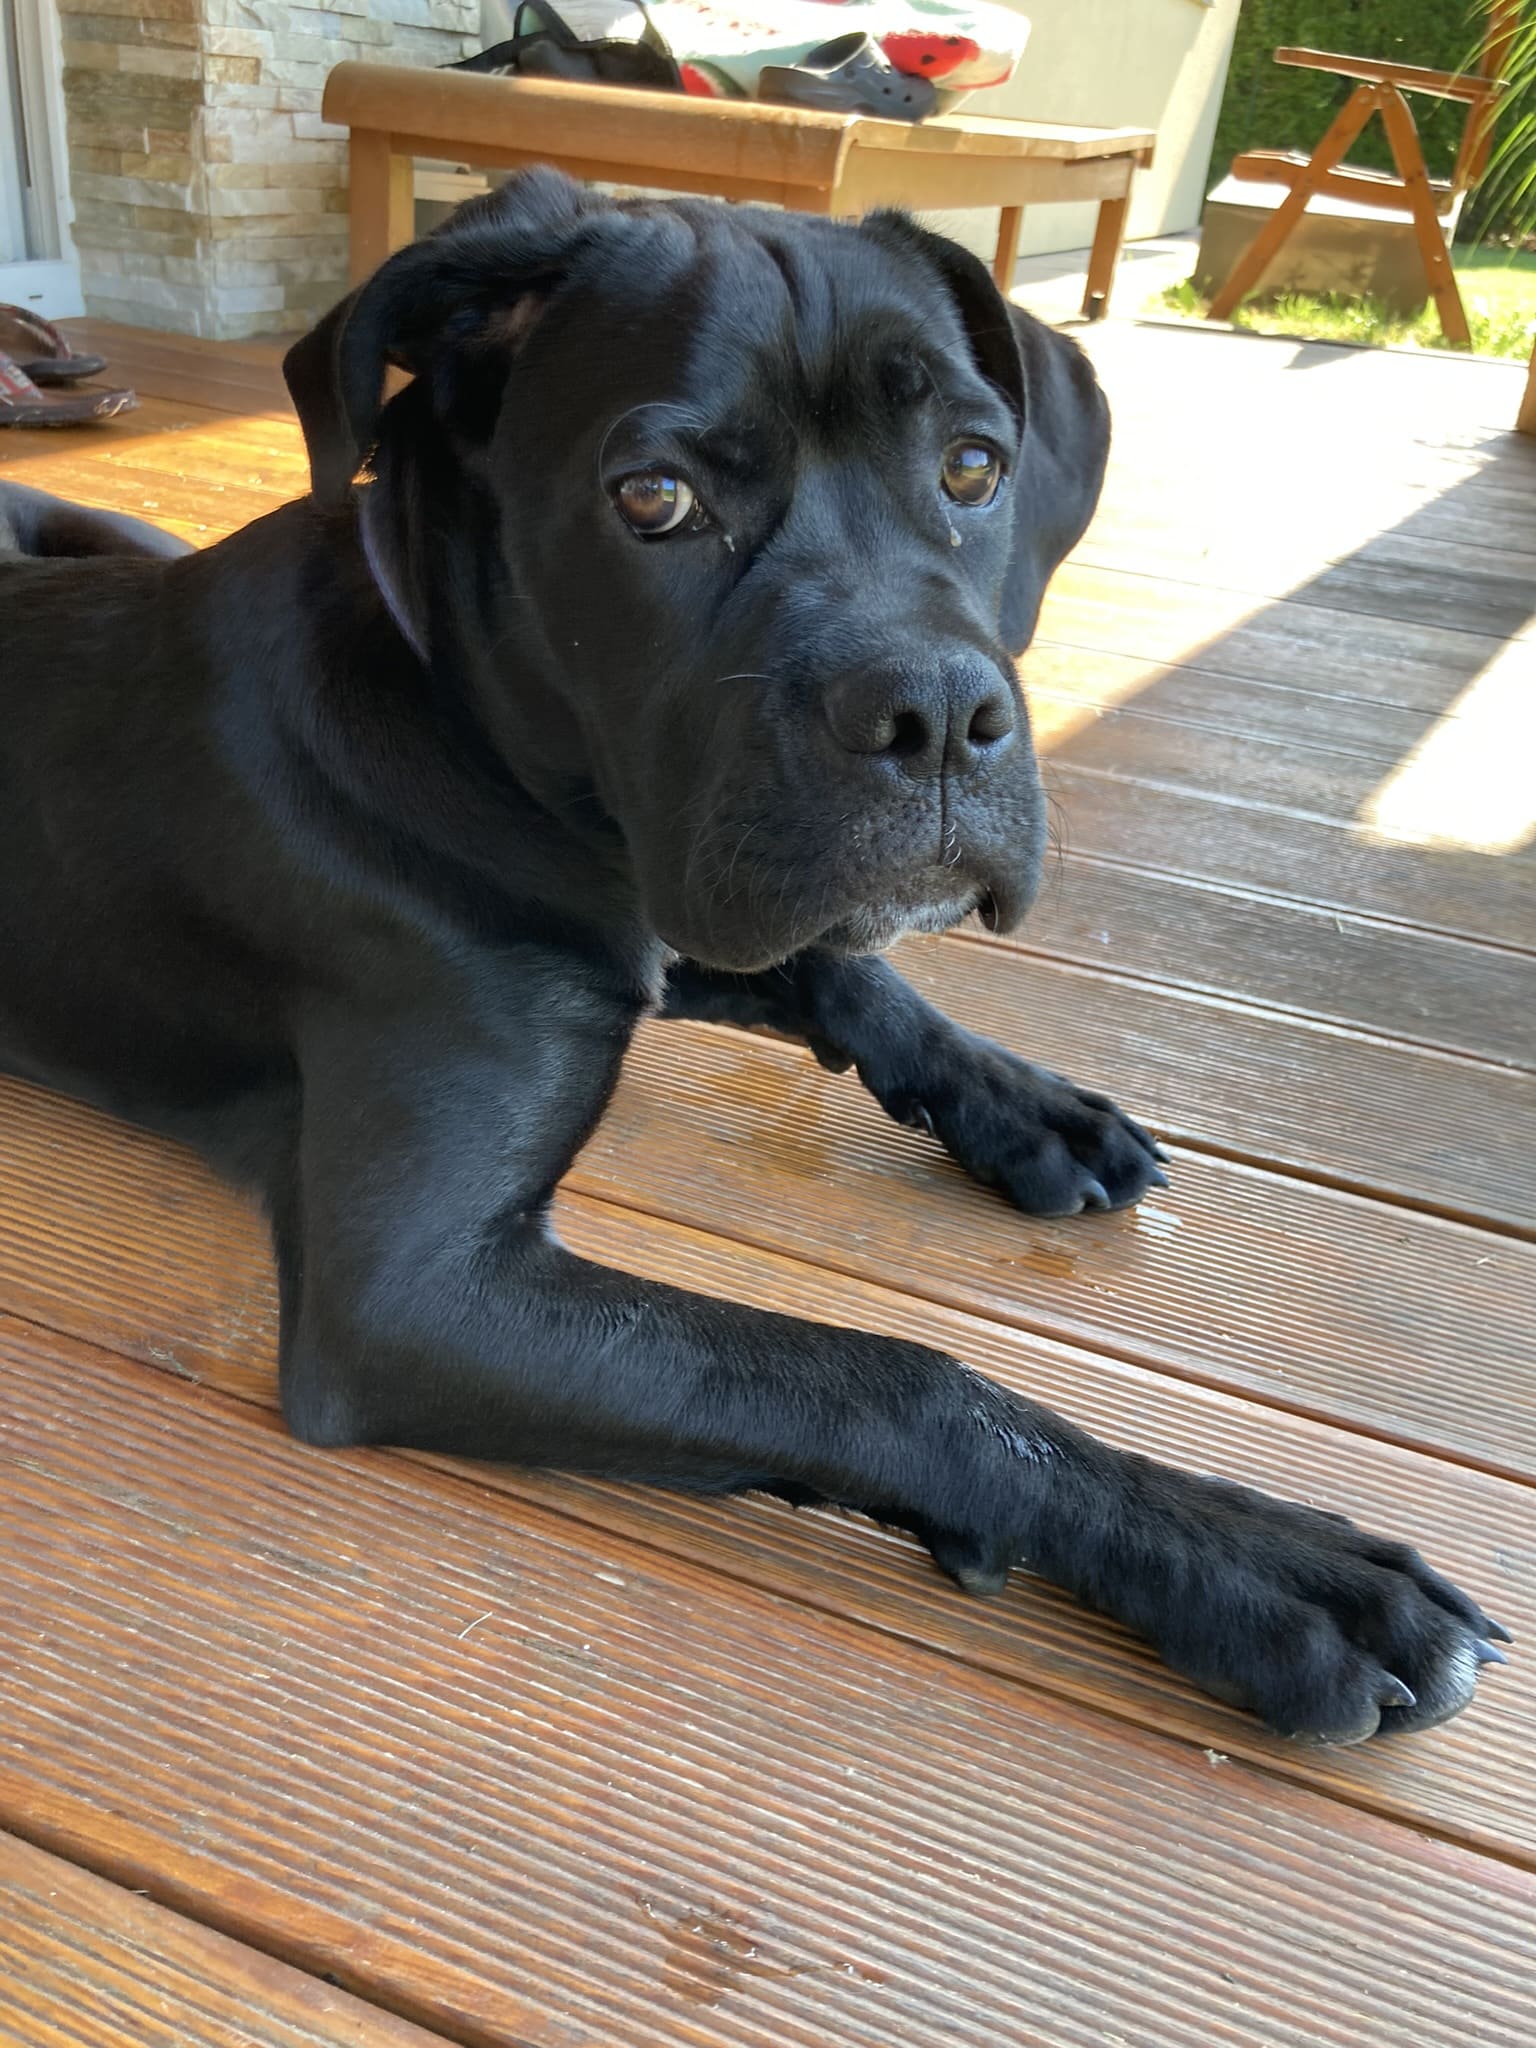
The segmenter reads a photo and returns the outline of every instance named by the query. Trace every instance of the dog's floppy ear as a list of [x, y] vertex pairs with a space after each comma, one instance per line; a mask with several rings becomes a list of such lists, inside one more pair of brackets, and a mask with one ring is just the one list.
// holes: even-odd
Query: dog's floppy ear
[[580, 188], [557, 172], [538, 168], [461, 207], [431, 235], [397, 253], [287, 352], [282, 368], [305, 435], [314, 497], [324, 505], [339, 505], [376, 438], [388, 366], [435, 379], [444, 402], [457, 400], [459, 417], [473, 416], [476, 381], [483, 387], [487, 344], [505, 361], [530, 326], [541, 298], [559, 279], [593, 207]]
[[947, 238], [923, 228], [904, 212], [881, 209], [868, 216], [864, 229], [890, 246], [918, 259], [940, 276], [961, 315], [975, 360], [983, 375], [1004, 395], [1015, 415], [1022, 434], [1026, 422], [1029, 403], [1025, 370], [1007, 303], [986, 266], [973, 253]]

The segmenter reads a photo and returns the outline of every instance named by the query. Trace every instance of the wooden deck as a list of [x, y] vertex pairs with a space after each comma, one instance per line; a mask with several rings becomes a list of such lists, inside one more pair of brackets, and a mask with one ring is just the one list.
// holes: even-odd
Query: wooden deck
[[[1043, 1224], [1016, 1217], [808, 1057], [699, 1026], [650, 1030], [562, 1199], [563, 1230], [578, 1248], [703, 1289], [937, 1340], [1122, 1442], [1321, 1502], [1416, 1539], [1516, 1631], [1514, 1659], [1457, 1724], [1398, 1745], [1324, 1756], [1288, 1747], [1180, 1684], [1135, 1643], [1024, 1577], [994, 1604], [953, 1593], [905, 1543], [857, 1523], [754, 1503], [710, 1505], [386, 1453], [319, 1454], [288, 1441], [273, 1411], [273, 1292], [260, 1230], [189, 1158], [72, 1105], [13, 1085], [0, 1094], [0, 2043], [535, 2048], [1208, 2048], [1448, 2048], [1524, 2037], [1536, 1989], [1536, 447], [1510, 435], [1521, 371], [1109, 323], [1091, 338], [1120, 423], [1111, 483], [1096, 527], [1057, 581], [1026, 669], [1060, 818], [1061, 859], [1023, 938], [948, 937], [905, 946], [905, 967], [965, 1020], [1116, 1094], [1174, 1145], [1173, 1187], [1131, 1214]], [[98, 433], [0, 436], [0, 464], [29, 481], [148, 515], [205, 542], [304, 487], [301, 447], [268, 349], [96, 331], [143, 410]]]

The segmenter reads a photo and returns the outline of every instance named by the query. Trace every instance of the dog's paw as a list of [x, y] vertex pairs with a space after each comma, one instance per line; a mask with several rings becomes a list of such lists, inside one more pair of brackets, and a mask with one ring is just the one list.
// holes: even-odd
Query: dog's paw
[[1126, 1207], [1168, 1181], [1160, 1163], [1166, 1156], [1151, 1135], [1106, 1097], [1085, 1090], [986, 1041], [966, 1037], [924, 1073], [920, 1083], [883, 1096], [884, 1105], [898, 1121], [930, 1132], [975, 1179], [1004, 1193], [1022, 1211], [1045, 1218]]
[[1227, 1482], [1180, 1474], [1172, 1526], [1200, 1530], [1200, 1541], [1179, 1545], [1151, 1605], [1166, 1603], [1166, 1615], [1142, 1612], [1134, 1617], [1170, 1664], [1206, 1692], [1254, 1713], [1278, 1734], [1311, 1744], [1354, 1744], [1374, 1736], [1424, 1729], [1450, 1719], [1470, 1703], [1482, 1666], [1507, 1661], [1497, 1645], [1509, 1634], [1406, 1544], [1368, 1535], [1346, 1518], [1276, 1499]]

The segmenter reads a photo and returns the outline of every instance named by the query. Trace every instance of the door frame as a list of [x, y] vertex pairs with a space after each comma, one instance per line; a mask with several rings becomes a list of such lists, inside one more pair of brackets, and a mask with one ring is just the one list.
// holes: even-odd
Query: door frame
[[[13, 0], [17, 73], [27, 165], [31, 177], [32, 229], [41, 250], [31, 259], [0, 264], [0, 301], [21, 305], [48, 318], [74, 317], [84, 312], [78, 265], [71, 232], [73, 213], [69, 195], [67, 130], [62, 82], [63, 70], [61, 31], [55, 0]], [[9, 70], [12, 50], [0, 47], [0, 71]], [[9, 106], [4, 109], [5, 126], [10, 127]]]

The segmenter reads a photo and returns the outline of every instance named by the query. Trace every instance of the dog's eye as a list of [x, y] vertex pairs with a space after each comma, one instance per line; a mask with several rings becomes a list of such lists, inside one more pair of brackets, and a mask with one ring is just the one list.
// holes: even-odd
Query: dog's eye
[[1001, 463], [995, 451], [984, 443], [969, 441], [957, 441], [944, 451], [941, 474], [944, 491], [952, 500], [967, 506], [982, 506], [990, 502], [998, 490], [1002, 474]]
[[634, 531], [647, 537], [658, 537], [675, 531], [687, 523], [698, 509], [696, 495], [687, 481], [663, 471], [640, 472], [622, 479], [616, 487], [615, 498], [619, 511]]

